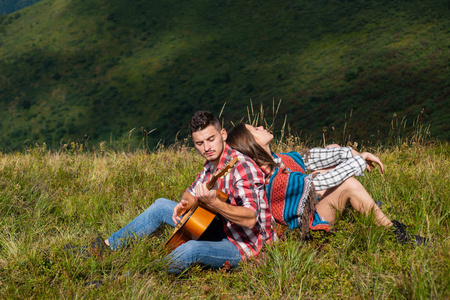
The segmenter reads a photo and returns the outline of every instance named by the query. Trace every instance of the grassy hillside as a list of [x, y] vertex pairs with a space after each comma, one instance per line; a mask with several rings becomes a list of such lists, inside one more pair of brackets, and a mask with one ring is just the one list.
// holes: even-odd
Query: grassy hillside
[[0, 15], [7, 14], [9, 14], [16, 11], [40, 1], [41, 0], [0, 0]]
[[0, 30], [0, 147], [4, 150], [20, 147], [25, 143], [45, 142], [52, 147], [58, 147], [61, 142], [82, 141], [120, 140], [124, 137], [138, 140], [147, 135], [151, 146], [162, 139], [171, 142], [179, 131], [181, 137], [187, 136], [186, 123], [193, 112], [199, 109], [209, 109], [217, 114], [226, 102], [224, 113], [227, 120], [235, 120], [245, 114], [251, 98], [254, 104], [270, 105], [275, 100], [283, 99], [280, 115], [287, 115], [290, 125], [315, 139], [321, 139], [324, 127], [329, 135], [334, 130], [351, 130], [354, 140], [376, 141], [387, 134], [393, 117], [400, 122], [405, 118], [406, 129], [411, 128], [416, 117], [426, 126], [430, 125], [432, 136], [449, 140], [450, 52], [449, 25], [450, 21], [449, 4], [445, 1], [279, 1], [275, 2], [247, 1], [187, 1], [45, 0], [20, 11], [19, 18], [2, 20]]
[[[384, 202], [382, 209], [389, 218], [403, 220], [410, 232], [432, 238], [433, 242], [421, 247], [398, 244], [390, 231], [377, 227], [371, 219], [354, 214], [352, 208], [344, 212], [336, 226], [336, 233], [327, 235], [317, 234], [312, 241], [302, 242], [295, 231], [265, 250], [265, 257], [258, 261], [249, 261], [230, 273], [227, 269], [202, 271], [195, 266], [180, 277], [168, 276], [158, 259], [163, 258], [162, 247], [171, 230], [140, 241], [130, 247], [104, 256], [87, 259], [69, 254], [61, 249], [67, 243], [79, 245], [87, 244], [99, 231], [105, 238], [126, 224], [145, 209], [159, 197], [177, 199], [182, 192], [195, 178], [202, 165], [200, 156], [183, 145], [172, 146], [153, 153], [103, 150], [87, 153], [76, 147], [71, 147], [54, 152], [40, 145], [26, 151], [0, 155], [0, 226], [0, 299], [31, 298], [53, 299], [60, 298], [142, 299], [193, 298], [224, 299], [350, 299], [448, 299], [450, 295], [450, 217], [450, 172], [450, 148], [448, 143], [423, 142], [417, 143], [410, 140], [389, 149], [379, 149], [377, 154], [385, 164], [386, 172], [383, 176], [377, 171], [364, 176], [361, 181], [373, 197]], [[288, 147], [285, 141], [278, 145], [286, 150], [302, 147], [295, 143]]]

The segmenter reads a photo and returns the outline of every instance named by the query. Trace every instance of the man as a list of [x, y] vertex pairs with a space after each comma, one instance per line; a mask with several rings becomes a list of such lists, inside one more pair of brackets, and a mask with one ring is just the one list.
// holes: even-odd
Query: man
[[[179, 203], [166, 199], [159, 199], [140, 215], [123, 228], [113, 234], [104, 242], [111, 250], [115, 250], [128, 244], [132, 238], [140, 238], [150, 235], [164, 222], [174, 227], [180, 220], [183, 214], [191, 208], [197, 199], [205, 204], [208, 208], [222, 216], [222, 226], [215, 235], [214, 241], [191, 240], [174, 249], [166, 258], [169, 264], [169, 273], [176, 274], [195, 263], [217, 268], [229, 263], [232, 267], [236, 267], [241, 260], [247, 257], [258, 255], [263, 245], [273, 239], [270, 211], [264, 191], [264, 175], [256, 164], [246, 156], [232, 149], [226, 144], [227, 134], [226, 130], [222, 128], [218, 119], [208, 111], [197, 111], [190, 121], [190, 130], [195, 147], [206, 160], [203, 170], [198, 174], [197, 178], [182, 196]], [[216, 186], [210, 190], [206, 186], [216, 169], [220, 169], [236, 156], [239, 160], [227, 175], [217, 181]], [[229, 196], [228, 201], [224, 203], [216, 197], [217, 188]], [[103, 241], [93, 242], [92, 247], [98, 247]]]

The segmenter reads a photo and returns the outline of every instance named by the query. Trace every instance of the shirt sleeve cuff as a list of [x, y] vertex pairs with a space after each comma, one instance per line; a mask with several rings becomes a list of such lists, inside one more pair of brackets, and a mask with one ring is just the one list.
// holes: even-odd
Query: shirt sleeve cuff
[[365, 159], [360, 155], [358, 155], [354, 157], [354, 158], [359, 167], [358, 171], [356, 173], [355, 171], [355, 176], [364, 176], [364, 172], [366, 168], [367, 165]]
[[350, 147], [345, 147], [342, 149], [345, 149], [345, 151], [343, 155], [344, 160], [347, 160], [353, 157], [352, 148]]

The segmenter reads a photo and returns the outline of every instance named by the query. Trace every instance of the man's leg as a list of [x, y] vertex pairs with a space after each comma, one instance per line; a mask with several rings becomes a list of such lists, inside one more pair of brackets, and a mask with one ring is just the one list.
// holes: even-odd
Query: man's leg
[[113, 251], [121, 247], [126, 246], [128, 241], [135, 238], [141, 238], [149, 235], [155, 231], [161, 224], [166, 223], [173, 227], [175, 226], [172, 219], [173, 210], [177, 203], [171, 200], [161, 198], [158, 199], [146, 210], [120, 230], [112, 234], [105, 242]]
[[349, 201], [353, 208], [360, 213], [367, 214], [373, 211], [375, 219], [377, 225], [384, 226], [392, 226], [392, 222], [387, 218], [368, 193], [359, 181], [352, 177], [343, 182], [342, 184], [334, 188], [326, 190], [316, 207], [317, 212], [327, 221], [331, 224], [334, 224], [336, 211], [343, 212], [347, 202]]
[[238, 248], [225, 237], [220, 241], [209, 241], [191, 240], [181, 245], [164, 258], [169, 261], [169, 268], [168, 272], [172, 274], [178, 274], [191, 265], [198, 263], [202, 265], [217, 268], [223, 267], [226, 262], [230, 263], [233, 268], [237, 267], [241, 259], [241, 256]]

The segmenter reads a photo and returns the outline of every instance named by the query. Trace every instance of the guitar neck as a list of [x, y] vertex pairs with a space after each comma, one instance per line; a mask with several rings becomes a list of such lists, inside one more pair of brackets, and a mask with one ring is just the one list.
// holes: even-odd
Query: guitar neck
[[[213, 188], [216, 182], [220, 177], [225, 176], [225, 175], [234, 165], [239, 159], [235, 157], [221, 170], [216, 171], [212, 176], [209, 182], [207, 182], [206, 187], [210, 190]], [[217, 190], [217, 196], [220, 200], [224, 202], [228, 199], [228, 195], [227, 195], [223, 192], [219, 190]]]
[[[226, 202], [227, 198], [228, 200], [228, 195], [222, 191], [218, 189], [217, 188], [216, 194], [217, 198], [223, 202]], [[215, 183], [217, 179], [213, 180], [215, 181], [211, 180], [207, 183], [207, 187], [210, 191], [213, 188]]]
[[213, 188], [219, 177], [218, 175], [214, 174], [213, 175], [209, 182], [207, 182], [206, 186], [210, 191]]

